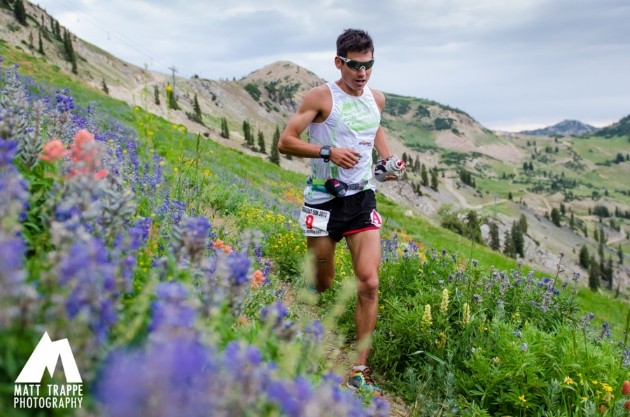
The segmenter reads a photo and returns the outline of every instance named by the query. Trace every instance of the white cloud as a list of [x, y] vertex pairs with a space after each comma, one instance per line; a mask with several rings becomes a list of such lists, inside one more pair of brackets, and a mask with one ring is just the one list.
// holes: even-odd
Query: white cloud
[[595, 120], [616, 120], [630, 113], [630, 85], [627, 81], [627, 70], [630, 66], [630, 33], [627, 29], [630, 13], [626, 0], [457, 0], [394, 0], [368, 4], [358, 0], [326, 0], [319, 3], [282, 0], [236, 0], [229, 2], [214, 0], [199, 2], [157, 0], [153, 1], [39, 0], [39, 4], [77, 35], [130, 62], [164, 72], [174, 64], [180, 76], [199, 75], [210, 79], [240, 77], [276, 60], [292, 60], [330, 81], [339, 76], [332, 63], [337, 35], [345, 28], [358, 27], [368, 30], [374, 39], [376, 63], [371, 85], [386, 92], [428, 98], [462, 109], [490, 128], [528, 123], [556, 123], [569, 117], [587, 122]]

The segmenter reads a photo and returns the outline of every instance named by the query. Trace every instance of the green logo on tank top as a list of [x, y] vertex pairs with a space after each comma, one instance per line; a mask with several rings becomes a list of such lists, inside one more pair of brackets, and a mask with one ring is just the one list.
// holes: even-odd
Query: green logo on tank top
[[344, 101], [341, 112], [341, 117], [344, 123], [349, 128], [355, 131], [361, 131], [378, 128], [380, 122], [380, 118], [374, 107], [360, 100], [347, 100], [349, 101]]

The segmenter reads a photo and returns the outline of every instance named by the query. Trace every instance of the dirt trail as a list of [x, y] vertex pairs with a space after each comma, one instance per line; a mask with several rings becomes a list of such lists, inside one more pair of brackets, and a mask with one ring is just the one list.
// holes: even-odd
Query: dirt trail
[[[353, 359], [354, 349], [353, 344], [348, 342], [334, 327], [326, 326], [326, 333], [323, 344], [323, 351], [329, 367], [331, 371], [342, 376], [350, 369], [353, 364]], [[328, 312], [321, 307], [314, 304], [310, 298], [312, 294], [304, 295], [298, 284], [283, 284], [284, 294], [284, 302], [298, 318], [298, 321], [302, 321], [307, 322], [316, 319], [321, 320], [325, 320], [325, 316]], [[386, 392], [384, 397], [391, 406], [390, 413], [390, 417], [407, 417], [411, 415], [411, 409], [402, 399]], [[378, 372], [373, 375], [378, 383], [379, 377]]]

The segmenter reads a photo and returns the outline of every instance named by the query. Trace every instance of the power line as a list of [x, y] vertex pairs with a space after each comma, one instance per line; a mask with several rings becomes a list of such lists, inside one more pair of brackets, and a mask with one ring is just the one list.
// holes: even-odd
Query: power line
[[62, 6], [68, 11], [72, 13], [77, 13], [81, 14], [83, 18], [91, 23], [95, 27], [101, 30], [105, 33], [108, 40], [114, 38], [139, 53], [146, 57], [150, 60], [152, 65], [156, 63], [165, 69], [170, 69], [168, 65], [153, 57], [156, 55], [149, 51], [143, 46], [140, 45], [124, 34], [120, 32], [112, 30], [111, 26], [108, 26], [94, 17], [95, 12], [92, 10], [88, 11], [83, 5], [72, 6], [68, 5], [64, 0], [51, 0]]

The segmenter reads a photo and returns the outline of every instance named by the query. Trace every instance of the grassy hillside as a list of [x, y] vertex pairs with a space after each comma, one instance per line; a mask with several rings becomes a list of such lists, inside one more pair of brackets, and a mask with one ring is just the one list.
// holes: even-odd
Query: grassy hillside
[[[418, 415], [430, 415], [434, 407], [456, 407], [470, 411], [480, 407], [492, 410], [494, 406], [467, 384], [482, 384], [487, 393], [492, 393], [494, 376], [481, 372], [481, 357], [468, 357], [472, 347], [479, 348], [481, 342], [488, 354], [507, 360], [513, 326], [520, 328], [531, 352], [550, 346], [551, 341], [543, 342], [544, 333], [559, 325], [557, 344], [568, 335], [566, 348], [570, 347], [571, 322], [591, 312], [596, 316], [590, 331], [598, 337], [600, 327], [610, 326], [612, 340], [619, 340], [625, 327], [627, 304], [606, 295], [580, 290], [574, 299], [568, 291], [551, 309], [557, 322], [536, 312], [526, 300], [534, 294], [519, 292], [517, 281], [570, 283], [571, 277], [560, 271], [557, 276], [533, 272], [513, 260], [439, 227], [421, 216], [405, 214], [406, 208], [379, 194], [379, 208], [385, 220], [383, 231], [386, 259], [382, 273], [383, 287], [381, 321], [375, 339], [375, 365], [387, 388], [412, 404], [422, 398], [426, 403], [419, 407], [401, 407]], [[262, 159], [222, 145], [201, 135], [189, 133], [184, 126], [154, 116], [139, 107], [133, 108], [96, 90], [73, 81], [44, 63], [2, 45], [1, 56], [20, 62], [21, 72], [49, 86], [46, 94], [53, 95], [54, 90], [68, 88], [78, 106], [95, 105], [97, 126], [105, 137], [118, 121], [138, 132], [139, 148], [119, 148], [122, 154], [141, 148], [149, 157], [154, 150], [163, 160], [160, 165], [167, 182], [146, 193], [144, 178], [157, 167], [151, 168], [142, 175], [125, 177], [125, 182], [138, 196], [136, 217], [161, 219], [158, 213], [162, 199], [183, 202], [183, 213], [206, 216], [211, 222], [213, 237], [236, 248], [245, 245], [254, 235], [264, 256], [256, 261], [261, 267], [268, 263], [268, 278], [274, 286], [298, 286], [302, 279], [305, 250], [303, 239], [293, 222], [300, 206], [303, 175], [282, 169]], [[205, 323], [219, 333], [223, 344], [239, 339], [262, 342], [265, 360], [280, 360], [279, 351], [294, 351], [260, 335], [258, 325], [241, 329], [226, 315], [221, 321]], [[574, 351], [581, 370], [613, 386], [620, 380], [606, 377], [605, 367], [619, 362], [612, 351], [589, 345], [591, 361], [579, 362], [583, 354]], [[133, 317], [145, 302], [141, 298], [143, 283], [155, 279], [138, 270], [135, 283], [138, 292], [120, 306], [123, 317]], [[334, 328], [336, 322], [349, 337], [352, 333], [351, 308], [336, 318], [323, 315], [322, 320]], [[517, 384], [530, 393], [526, 401], [535, 404], [547, 395], [530, 385], [532, 378], [553, 378], [532, 374]], [[126, 340], [144, 340], [141, 332], [132, 337], [116, 325], [111, 336], [112, 348]], [[473, 310], [474, 329], [488, 327], [488, 334], [458, 327], [466, 307]], [[344, 295], [342, 278], [332, 293], [322, 300], [325, 311], [333, 311], [337, 298]], [[348, 253], [341, 248], [339, 255], [339, 277], [351, 276]], [[186, 282], [193, 279], [182, 264], [166, 274]], [[279, 288], [270, 287], [252, 299], [259, 303], [272, 301]], [[430, 384], [428, 378], [448, 384], [449, 369], [457, 371], [457, 388]], [[439, 313], [445, 309], [445, 287], [450, 294], [451, 318], [444, 322]], [[502, 313], [496, 305], [505, 305], [511, 319], [504, 323], [488, 320]], [[46, 248], [32, 260], [32, 271], [43, 270]], [[503, 393], [499, 404], [503, 411], [513, 399], [519, 404], [518, 394]], [[248, 304], [246, 317], [254, 323], [260, 316], [254, 304]], [[489, 285], [501, 277], [509, 281], [509, 298], [503, 298], [500, 281]], [[537, 369], [542, 363], [535, 361], [504, 365]], [[426, 319], [426, 305], [432, 306], [434, 324], [430, 331]], [[300, 321], [301, 302], [298, 298], [290, 305]], [[467, 363], [452, 360], [451, 355], [460, 350]], [[568, 364], [558, 364], [560, 374], [573, 372]], [[485, 300], [477, 307], [469, 305], [478, 294]], [[598, 404], [602, 402], [590, 391], [583, 394]], [[316, 369], [327, 369], [331, 365], [322, 359]], [[165, 242], [155, 247], [165, 252], [170, 245]], [[157, 233], [164, 239], [170, 234], [166, 228]], [[470, 381], [470, 375], [479, 375], [482, 380]], [[154, 249], [148, 248], [143, 256], [148, 257]], [[605, 370], [593, 368], [595, 361]], [[447, 339], [451, 349], [444, 349]], [[27, 356], [27, 347], [20, 353]]]
[[[478, 210], [480, 216], [492, 213], [503, 237], [521, 215], [529, 216], [531, 233], [522, 261], [550, 274], [559, 252], [565, 252], [567, 268], [586, 277], [589, 271], [579, 266], [577, 254], [583, 244], [593, 253], [598, 252], [599, 236], [605, 236], [604, 260], [616, 258], [616, 252], [629, 253], [630, 245], [626, 212], [630, 211], [629, 191], [623, 182], [630, 163], [619, 160], [627, 156], [625, 136], [622, 131], [605, 135], [607, 142], [600, 142], [600, 138], [536, 137], [489, 131], [463, 111], [430, 100], [387, 94], [387, 105], [383, 115], [383, 122], [395, 153], [408, 157], [406, 184], [400, 187], [382, 187], [382, 193], [435, 224], [442, 224], [441, 208], [448, 204], [452, 213], [464, 218], [469, 210]], [[168, 109], [166, 95], [172, 77], [142, 69], [124, 62], [78, 38], [72, 38], [78, 59], [78, 72], [70, 77], [99, 91], [105, 82], [112, 96], [208, 137], [217, 138], [224, 120], [230, 129], [230, 139], [219, 142], [254, 155], [260, 150], [243, 148], [243, 126], [246, 121], [265, 142], [265, 151], [269, 153], [275, 129], [280, 129], [308, 89], [324, 81], [308, 70], [286, 61], [273, 63], [238, 80], [209, 80], [198, 74], [188, 79], [178, 77], [174, 94], [180, 110]], [[31, 60], [51, 64], [53, 72], [41, 76], [48, 77], [60, 72], [71, 74], [71, 67], [64, 56], [62, 44], [50, 32], [50, 18], [41, 8], [27, 3], [28, 26], [16, 25], [9, 12], [0, 16], [5, 23], [0, 30], [7, 43], [24, 51], [27, 63]], [[630, 267], [617, 261], [614, 266], [614, 287], [619, 286], [621, 295], [626, 295], [630, 282]], [[558, 234], [572, 236], [550, 242], [547, 221], [554, 209], [563, 211]], [[29, 45], [29, 35], [36, 29], [43, 31], [43, 55], [35, 45]], [[304, 163], [282, 159], [281, 166], [301, 173], [306, 169]], [[422, 176], [422, 168], [435, 173], [436, 192]], [[200, 105], [201, 123], [190, 120], [195, 97]], [[588, 213], [605, 205], [612, 215], [601, 219]]]
[[[366, 398], [358, 405], [324, 375], [330, 370], [343, 373], [350, 359], [338, 353], [351, 349], [353, 304], [345, 289], [353, 280], [347, 248], [340, 246], [336, 263], [339, 278], [334, 288], [314, 304], [311, 296], [297, 296], [307, 276], [304, 240], [295, 222], [302, 198], [304, 175], [281, 168], [245, 149], [236, 139], [224, 140], [211, 130], [198, 133], [180, 121], [175, 111], [156, 117], [149, 104], [132, 106], [89, 86], [49, 62], [0, 42], [3, 65], [18, 63], [31, 99], [49, 97], [48, 104], [55, 103], [55, 91], [70, 90], [57, 97], [72, 97], [77, 107], [65, 116], [51, 104], [42, 119], [28, 118], [42, 137], [19, 136], [42, 146], [57, 131], [73, 157], [29, 167], [21, 160], [28, 148], [0, 160], [0, 175], [26, 179], [28, 190], [10, 196], [28, 199], [28, 204], [3, 207], [0, 242], [23, 237], [29, 250], [10, 267], [28, 278], [23, 284], [45, 301], [26, 303], [8, 280], [0, 299], [0, 309], [13, 317], [10, 305], [30, 305], [19, 319], [0, 321], [2, 381], [13, 381], [40, 336], [39, 327], [46, 323], [54, 339], [69, 337], [91, 390], [86, 400], [91, 412], [98, 403], [110, 407], [103, 415], [151, 413], [151, 407], [178, 407], [177, 412], [218, 409], [264, 416], [303, 415], [313, 409], [345, 415], [385, 415], [379, 404]], [[598, 408], [616, 416], [623, 412], [622, 382], [628, 377], [627, 304], [612, 292], [587, 290], [561, 263], [544, 272], [466, 239], [381, 193], [377, 202], [384, 219], [380, 322], [374, 338], [374, 367], [392, 405], [401, 397], [407, 405], [394, 409], [392, 415], [548, 415], [593, 415]], [[552, 187], [555, 181], [575, 179], [571, 207], [591, 235], [599, 220], [588, 213], [594, 202], [624, 201], [624, 183], [615, 183], [619, 168], [606, 159], [625, 149], [621, 138], [603, 139], [544, 138], [520, 143], [479, 129], [479, 136], [463, 132], [467, 114], [428, 101], [391, 96], [384, 122], [396, 137], [414, 124], [418, 132], [449, 132], [432, 138], [440, 146], [430, 149], [441, 157], [441, 187], [448, 183], [484, 216], [516, 218], [526, 212], [531, 228], [538, 220], [554, 241], [575, 236], [568, 226], [557, 228], [530, 204], [532, 195], [541, 195], [550, 206], [569, 200], [552, 197], [569, 191]], [[268, 85], [264, 71], [248, 80], [218, 83], [251, 101], [265, 114], [281, 120], [283, 113], [252, 98], [250, 83], [259, 82], [261, 97], [291, 107], [292, 83]], [[86, 126], [93, 130], [104, 153], [102, 163], [86, 174], [79, 167], [75, 131]], [[490, 155], [513, 148], [532, 156], [533, 171]], [[73, 316], [74, 289], [97, 284], [96, 298], [80, 299], [82, 315]], [[179, 351], [160, 350], [160, 341], [183, 347], [185, 357], [199, 359], [192, 368], [168, 355]], [[124, 388], [141, 399], [136, 404], [119, 402], [120, 381], [135, 381]], [[446, 120], [438, 123], [407, 116], [423, 107]], [[26, 108], [35, 115], [33, 103], [19, 103], [12, 89], [6, 109]], [[456, 169], [463, 166], [476, 176], [475, 187], [464, 184]], [[194, 376], [211, 366], [218, 386]], [[0, 404], [3, 415], [30, 415], [12, 409], [4, 399]], [[68, 200], [85, 197], [78, 209], [68, 210]], [[205, 346], [203, 355], [187, 342], [189, 337]], [[319, 339], [318, 323], [324, 323], [329, 339]], [[108, 281], [110, 267], [116, 271], [115, 292]], [[149, 386], [156, 402], [142, 402]], [[237, 131], [244, 114], [228, 122]], [[12, 392], [11, 384], [2, 382], [0, 392]], [[142, 349], [137, 356], [125, 356], [130, 349]], [[486, 152], [465, 153], [467, 145]], [[0, 82], [2, 88], [15, 82], [4, 77]], [[160, 306], [173, 315], [159, 316]], [[595, 197], [588, 187], [603, 190]], [[100, 167], [108, 171], [102, 182]], [[156, 377], [150, 369], [164, 369]], [[182, 396], [181, 385], [192, 395]], [[288, 305], [287, 314], [278, 303]]]

